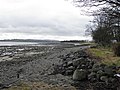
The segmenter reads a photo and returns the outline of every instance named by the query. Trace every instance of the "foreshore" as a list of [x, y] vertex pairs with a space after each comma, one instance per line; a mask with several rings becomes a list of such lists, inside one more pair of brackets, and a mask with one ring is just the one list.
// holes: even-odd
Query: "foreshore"
[[[62, 45], [56, 46], [31, 46], [24, 45], [20, 46], [1, 46], [0, 49], [1, 53], [0, 54], [0, 80], [1, 84], [6, 85], [11, 85], [16, 83], [20, 81], [21, 80], [26, 82], [41, 81], [52, 84], [53, 83], [55, 84], [60, 83], [65, 84], [69, 84], [69, 80], [65, 77], [59, 74], [54, 76], [55, 75], [50, 75], [53, 71], [54, 70], [53, 65], [62, 63], [61, 62], [61, 58], [60, 60], [59, 56], [68, 54], [69, 53], [76, 50], [80, 49], [80, 47], [66, 46], [60, 46]], [[66, 81], [61, 82], [62, 78], [65, 78]], [[61, 80], [59, 80], [53, 81], [56, 79], [60, 79], [61, 77]]]
[[[95, 64], [94, 60], [85, 53], [84, 50], [89, 47], [88, 46], [84, 46], [64, 45], [43, 46], [42, 46], [27, 46], [21, 45], [23, 46], [1, 46], [0, 49], [0, 86], [1, 90], [18, 90], [20, 89], [9, 89], [15, 86], [17, 88], [17, 86], [19, 87], [21, 82], [25, 83], [31, 88], [26, 90], [78, 90], [98, 90], [96, 89], [91, 89], [90, 82], [91, 81], [86, 79], [92, 78], [91, 79], [93, 80], [92, 76], [88, 78], [84, 77], [77, 78], [72, 75], [74, 75], [74, 71], [78, 68], [78, 64], [79, 64], [79, 68], [83, 68], [79, 70], [83, 70], [82, 72], [84, 72], [85, 69], [87, 72], [87, 73], [83, 75], [87, 76], [88, 72], [89, 74], [88, 76], [92, 73], [93, 73], [92, 69]], [[32, 87], [33, 83], [35, 83], [39, 85], [38, 87]], [[44, 85], [40, 86], [41, 84], [40, 85], [41, 82], [45, 83]], [[80, 63], [80, 60], [84, 60], [82, 61]], [[100, 67], [101, 69], [101, 66], [97, 66]], [[84, 79], [86, 80], [82, 80], [83, 79]], [[106, 90], [108, 89], [103, 89]], [[80, 79], [80, 83], [79, 81]]]

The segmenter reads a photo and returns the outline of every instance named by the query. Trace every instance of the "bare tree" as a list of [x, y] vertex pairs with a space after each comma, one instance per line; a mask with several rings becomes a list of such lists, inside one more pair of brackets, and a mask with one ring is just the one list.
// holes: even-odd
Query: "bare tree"
[[[99, 7], [103, 8], [107, 8], [109, 11], [110, 12], [111, 10], [111, 15], [115, 16], [120, 17], [120, 0], [73, 0], [73, 2], [74, 2], [76, 6], [81, 7], [89, 7], [89, 10], [86, 12], [90, 12], [95, 13], [95, 11], [91, 11], [92, 9], [90, 8], [94, 7], [98, 7], [101, 8]], [[90, 11], [90, 9], [91, 9], [91, 10]]]
[[85, 6], [91, 6], [89, 7], [94, 6], [98, 6], [102, 5], [107, 4], [113, 7], [120, 7], [120, 0], [73, 0], [74, 2], [80, 5]]

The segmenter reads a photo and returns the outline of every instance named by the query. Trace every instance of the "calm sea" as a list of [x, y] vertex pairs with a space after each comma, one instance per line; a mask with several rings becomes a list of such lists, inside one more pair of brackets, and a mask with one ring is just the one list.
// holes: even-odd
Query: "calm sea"
[[6, 46], [19, 45], [35, 45], [39, 43], [36, 42], [0, 42], [0, 46]]

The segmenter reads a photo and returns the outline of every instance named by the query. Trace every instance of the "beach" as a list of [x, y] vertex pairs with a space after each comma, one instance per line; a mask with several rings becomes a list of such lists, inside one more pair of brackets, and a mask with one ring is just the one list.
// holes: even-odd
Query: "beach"
[[80, 46], [76, 47], [68, 45], [64, 46], [63, 45], [51, 46], [33, 46], [35, 45], [29, 46], [25, 45], [22, 45], [18, 46], [1, 46], [0, 49], [1, 52], [0, 57], [0, 80], [1, 84], [7, 85], [11, 85], [16, 84], [21, 81], [26, 82], [39, 82], [37, 81], [41, 82], [41, 81], [49, 84], [58, 85], [67, 85], [69, 86], [71, 81], [71, 77], [64, 76], [60, 74], [52, 75], [52, 74], [54, 70], [54, 65], [56, 65], [62, 63], [62, 60], [59, 58], [61, 55], [65, 55], [71, 52], [74, 52], [82, 48]]
[[[42, 45], [44, 46], [38, 45], [23, 45], [15, 46], [17, 45], [11, 46], [0, 46], [0, 89], [3, 90], [99, 90], [99, 88], [106, 90], [117, 90], [116, 87], [119, 90], [119, 77], [114, 76], [117, 75], [117, 70], [119, 70], [119, 67], [115, 66], [109, 66], [102, 64], [98, 64], [96, 63], [97, 59], [92, 57], [88, 54], [87, 55], [86, 49], [90, 47], [91, 46], [85, 45], [76, 45], [78, 46], [71, 44], [59, 44], [55, 45]], [[28, 89], [23, 89], [23, 88], [27, 88]]]

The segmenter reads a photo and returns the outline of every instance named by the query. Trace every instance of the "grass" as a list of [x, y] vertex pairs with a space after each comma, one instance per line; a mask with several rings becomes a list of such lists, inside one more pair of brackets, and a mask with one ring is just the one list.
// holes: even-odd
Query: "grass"
[[92, 56], [102, 59], [100, 61], [100, 63], [103, 63], [109, 65], [115, 64], [116, 65], [120, 65], [120, 57], [115, 56], [111, 48], [106, 48], [101, 47], [97, 48], [89, 48], [88, 51]]

